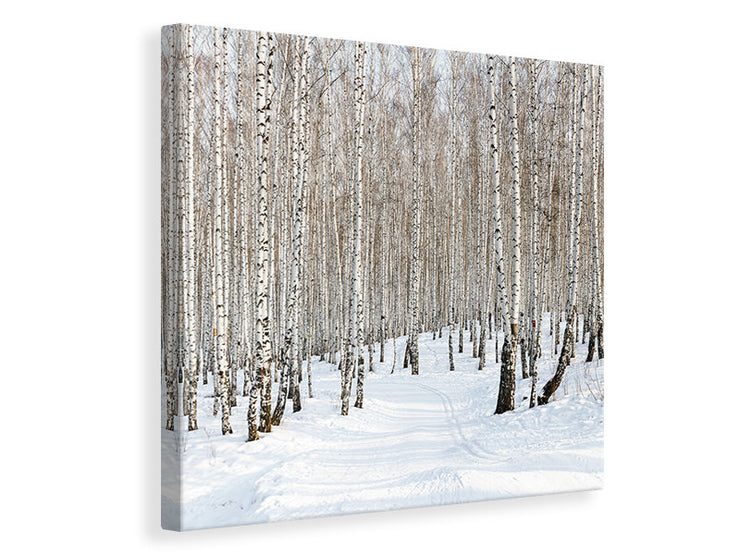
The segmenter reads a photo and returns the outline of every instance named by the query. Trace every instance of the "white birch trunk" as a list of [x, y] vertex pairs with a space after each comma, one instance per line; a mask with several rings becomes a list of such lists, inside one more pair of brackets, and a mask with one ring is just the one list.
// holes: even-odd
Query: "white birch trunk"
[[[256, 93], [257, 129], [257, 274], [256, 297], [256, 375], [251, 390], [248, 414], [248, 441], [259, 439], [257, 417], [259, 392], [264, 381], [270, 382], [270, 369], [272, 348], [270, 341], [270, 324], [268, 308], [269, 280], [269, 245], [270, 241], [268, 223], [268, 186], [269, 118], [266, 100], [268, 52], [268, 36], [264, 33], [259, 33], [257, 39], [257, 70]], [[270, 422], [270, 416], [268, 412], [265, 419]]]
[[167, 430], [174, 430], [174, 419], [177, 412], [177, 359], [176, 355], [177, 315], [177, 259], [176, 217], [178, 212], [177, 181], [176, 127], [177, 109], [178, 49], [178, 28], [174, 26], [169, 28], [168, 86], [168, 107], [166, 125], [169, 140], [167, 164], [168, 172], [166, 187], [163, 188], [168, 200], [168, 224], [166, 236], [167, 244], [167, 257], [165, 278], [167, 288], [165, 342], [165, 354], [164, 365], [166, 392], [166, 405], [165, 426]]
[[222, 157], [223, 141], [223, 110], [221, 93], [222, 89], [223, 56], [218, 47], [218, 32], [214, 46], [214, 78], [214, 115], [216, 119], [214, 130], [217, 134], [214, 138], [215, 190], [215, 228], [214, 232], [215, 248], [216, 294], [216, 348], [218, 391], [218, 400], [222, 418], [221, 427], [223, 435], [233, 433], [230, 422], [229, 375], [227, 345], [228, 321], [227, 323], [225, 283], [224, 237], [226, 233], [224, 227], [223, 201], [225, 180]]
[[[560, 385], [566, 369], [571, 360], [575, 341], [575, 324], [578, 286], [580, 239], [580, 226], [584, 171], [583, 166], [583, 131], [585, 107], [586, 102], [585, 71], [583, 71], [581, 84], [580, 105], [577, 122], [577, 141], [575, 145], [575, 155], [576, 170], [571, 181], [570, 194], [570, 232], [571, 258], [569, 268], [569, 279], [566, 308], [566, 325], [561, 352], [555, 374], [545, 385], [542, 395], [538, 399], [538, 404], [547, 404]], [[573, 82], [573, 101], [576, 105], [576, 76], [574, 71]]]
[[497, 278], [497, 295], [504, 336], [504, 343], [502, 348], [499, 390], [496, 413], [512, 410], [515, 377], [512, 373], [516, 370], [511, 367], [510, 357], [512, 356], [511, 333], [511, 328], [509, 324], [509, 306], [504, 263], [503, 228], [501, 212], [500, 173], [500, 156], [498, 142], [498, 129], [496, 119], [495, 68], [495, 61], [493, 56], [488, 55], [488, 72], [490, 97], [489, 122], [493, 178], [494, 245], [495, 270]]
[[364, 43], [355, 42], [355, 145], [356, 153], [355, 166], [354, 197], [355, 214], [354, 218], [353, 273], [353, 279], [356, 283], [355, 293], [356, 297], [355, 309], [357, 313], [356, 319], [357, 323], [356, 337], [357, 377], [357, 391], [355, 407], [362, 408], [364, 395], [364, 361], [363, 354], [364, 332], [364, 300], [363, 269], [361, 236], [363, 232], [363, 156], [365, 103], [366, 94], [365, 90], [366, 84], [365, 61], [367, 54]]
[[456, 133], [457, 127], [457, 115], [456, 111], [457, 97], [457, 85], [458, 69], [457, 60], [451, 57], [454, 55], [450, 52], [451, 68], [450, 120], [451, 139], [450, 162], [451, 211], [449, 243], [449, 270], [450, 290], [448, 304], [448, 323], [449, 327], [448, 344], [449, 370], [454, 371], [453, 335], [457, 321], [456, 314], [456, 265], [457, 247], [456, 243], [457, 235], [456, 221], [458, 216], [457, 204], [457, 137]]
[[294, 414], [302, 409], [301, 403], [299, 379], [302, 373], [302, 352], [304, 343], [304, 339], [299, 322], [298, 314], [302, 314], [305, 306], [305, 302], [303, 286], [304, 246], [304, 239], [306, 227], [306, 213], [305, 206], [307, 171], [309, 153], [308, 142], [308, 38], [304, 36], [301, 43], [300, 105], [299, 118], [299, 163], [296, 217], [296, 231], [295, 256], [297, 261], [295, 278], [296, 310], [295, 327], [293, 335], [293, 366], [291, 376], [292, 382], [291, 386], [293, 410]]
[[590, 328], [590, 333], [587, 362], [592, 361], [595, 351], [597, 339], [599, 344], [598, 357], [603, 359], [603, 301], [601, 293], [600, 259], [599, 244], [599, 164], [598, 151], [599, 137], [601, 68], [591, 67], [592, 104], [592, 178], [591, 201], [592, 223], [592, 274], [593, 318]]
[[412, 375], [418, 375], [419, 371], [418, 337], [419, 329], [420, 245], [421, 210], [420, 203], [420, 162], [419, 157], [420, 142], [419, 138], [420, 130], [420, 82], [421, 62], [419, 48], [414, 47], [413, 52], [412, 70], [413, 82], [413, 115], [412, 144], [412, 209], [411, 240], [411, 277], [410, 298], [411, 322], [409, 338], [409, 355]]
[[538, 157], [539, 153], [538, 132], [538, 120], [539, 98], [537, 83], [536, 67], [534, 60], [530, 60], [529, 65], [530, 91], [530, 119], [533, 157], [532, 172], [532, 189], [533, 201], [532, 228], [532, 257], [530, 266], [531, 284], [531, 298], [530, 321], [531, 331], [530, 335], [529, 372], [531, 377], [530, 400], [530, 408], [536, 406], [537, 378], [537, 363], [540, 352], [541, 326], [540, 316], [542, 312], [540, 305], [540, 205]]
[[302, 131], [302, 70], [301, 37], [296, 37], [293, 60], [293, 87], [291, 137], [291, 214], [291, 260], [288, 278], [288, 292], [286, 300], [286, 314], [285, 335], [282, 358], [283, 369], [281, 369], [278, 399], [272, 417], [272, 424], [279, 425], [283, 416], [290, 386], [293, 384], [293, 375], [298, 371], [295, 367], [298, 356], [297, 335], [298, 320], [299, 272], [300, 257], [299, 244], [299, 237], [302, 232], [300, 216], [302, 201], [301, 135]]
[[194, 159], [195, 123], [194, 117], [195, 71], [193, 35], [192, 25], [184, 25], [186, 45], [185, 59], [186, 73], [186, 108], [183, 112], [184, 174], [185, 194], [184, 225], [186, 240], [182, 247], [186, 250], [185, 263], [186, 282], [185, 287], [185, 332], [187, 349], [186, 369], [188, 429], [193, 430], [197, 429], [197, 407], [198, 359], [197, 355], [195, 299], [196, 295], [195, 267], [196, 245], [195, 217]]

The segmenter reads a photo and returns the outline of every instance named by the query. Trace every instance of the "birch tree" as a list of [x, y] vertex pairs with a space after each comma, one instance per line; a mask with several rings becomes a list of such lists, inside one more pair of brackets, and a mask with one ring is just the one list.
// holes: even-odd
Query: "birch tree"
[[364, 328], [363, 323], [364, 287], [362, 280], [363, 270], [361, 237], [363, 230], [363, 168], [364, 122], [366, 95], [365, 91], [367, 78], [365, 70], [365, 63], [367, 52], [364, 43], [355, 42], [355, 88], [354, 92], [355, 106], [355, 146], [356, 152], [354, 190], [354, 205], [355, 209], [354, 218], [352, 263], [353, 269], [353, 283], [357, 285], [353, 291], [355, 316], [357, 324], [356, 339], [357, 378], [357, 392], [355, 404], [355, 408], [362, 408], [364, 395], [364, 362], [362, 353], [363, 347]]
[[495, 63], [494, 56], [488, 55], [488, 74], [490, 97], [489, 117], [490, 147], [492, 162], [493, 188], [494, 242], [494, 251], [497, 297], [504, 334], [504, 339], [501, 357], [500, 382], [496, 414], [513, 409], [514, 383], [514, 370], [511, 366], [512, 341], [509, 323], [509, 306], [504, 263], [503, 233], [501, 212], [500, 169], [499, 134], [496, 116]]
[[454, 371], [453, 338], [457, 318], [455, 302], [456, 290], [457, 222], [458, 211], [456, 204], [458, 200], [457, 185], [457, 165], [458, 161], [457, 140], [457, 124], [458, 82], [461, 69], [464, 59], [462, 55], [451, 52], [449, 56], [450, 64], [450, 95], [449, 99], [450, 123], [449, 183], [450, 181], [451, 202], [450, 206], [452, 214], [450, 220], [450, 233], [448, 241], [449, 247], [449, 277], [450, 289], [448, 303], [448, 318], [449, 334], [448, 338], [449, 366], [450, 371]]
[[195, 268], [196, 242], [194, 164], [194, 101], [195, 72], [193, 33], [192, 25], [184, 25], [186, 45], [185, 59], [186, 69], [186, 110], [184, 111], [183, 126], [185, 157], [185, 219], [186, 241], [182, 244], [187, 253], [185, 264], [187, 280], [185, 284], [187, 353], [186, 372], [188, 389], [187, 397], [188, 430], [197, 430], [197, 399], [198, 367], [195, 302], [196, 294]]
[[[578, 283], [580, 240], [580, 226], [584, 171], [583, 164], [583, 134], [585, 107], [586, 101], [585, 72], [583, 70], [579, 103], [580, 107], [578, 121], [577, 146], [577, 170], [575, 174], [577, 185], [571, 179], [570, 202], [570, 230], [571, 260], [569, 266], [569, 284], [566, 314], [566, 325], [562, 348], [555, 373], [545, 385], [542, 394], [538, 399], [538, 404], [546, 404], [560, 385], [566, 369], [571, 360], [575, 339], [575, 326]], [[577, 77], [574, 67], [573, 84], [573, 91], [576, 92], [576, 84]]]
[[166, 393], [165, 429], [174, 431], [174, 418], [177, 412], [177, 360], [176, 353], [177, 325], [177, 296], [176, 269], [177, 243], [175, 233], [176, 225], [175, 220], [178, 209], [176, 162], [177, 158], [175, 145], [177, 140], [175, 131], [177, 116], [177, 78], [179, 73], [178, 62], [178, 33], [176, 27], [171, 27], [167, 35], [168, 46], [167, 67], [168, 88], [167, 93], [168, 102], [166, 114], [165, 130], [168, 138], [166, 159], [167, 173], [163, 186], [163, 196], [167, 202], [167, 227], [163, 235], [163, 248], [167, 254], [164, 264], [163, 279], [166, 291], [164, 306], [165, 318], [163, 322], [163, 333], [165, 337], [165, 347], [163, 365]]
[[[269, 125], [269, 105], [266, 99], [267, 88], [268, 38], [265, 33], [259, 33], [257, 39], [257, 66], [256, 99], [257, 123], [257, 158], [258, 162], [257, 185], [258, 192], [257, 199], [257, 252], [256, 329], [257, 342], [256, 347], [256, 375], [251, 388], [248, 415], [248, 441], [259, 439], [257, 420], [259, 393], [265, 380], [270, 382], [270, 369], [272, 348], [270, 342], [270, 323], [268, 311], [269, 277], [269, 246], [270, 240], [268, 231], [268, 179]], [[266, 418], [268, 425], [265, 431], [269, 431], [270, 415], [267, 411]]]
[[538, 114], [540, 102], [537, 84], [537, 68], [534, 60], [530, 60], [528, 69], [530, 84], [530, 96], [529, 117], [532, 157], [532, 199], [533, 197], [531, 255], [529, 275], [531, 279], [530, 296], [529, 327], [530, 331], [529, 350], [529, 374], [531, 378], [530, 401], [530, 409], [536, 405], [537, 393], [537, 364], [540, 353], [541, 327], [541, 319], [542, 309], [540, 305], [540, 215], [539, 167], [538, 158], [539, 151], [538, 136]]
[[[501, 357], [500, 380], [496, 414], [515, 409], [516, 363], [517, 345], [519, 326], [519, 305], [521, 265], [520, 258], [521, 210], [520, 201], [519, 147], [516, 61], [512, 58], [509, 64], [509, 97], [512, 161], [512, 192], [513, 200], [512, 221], [513, 229], [512, 256], [513, 276], [511, 314], [504, 318], [505, 334]], [[499, 248], [499, 238], [497, 238], [497, 270], [500, 281], [503, 274], [503, 247]], [[504, 315], [508, 311], [506, 295], [499, 294]], [[494, 204], [498, 210], [498, 184], [494, 183]], [[497, 215], [499, 222], [495, 224], [500, 238], [500, 217]], [[491, 120], [495, 119], [495, 111], [492, 107]], [[495, 136], [495, 127], [492, 123], [492, 132]], [[504, 282], [499, 281], [501, 290]], [[489, 69], [492, 62], [489, 56]]]
[[280, 386], [278, 399], [273, 416], [273, 424], [278, 425], [282, 418], [289, 391], [296, 395], [298, 366], [300, 364], [298, 327], [299, 319], [299, 307], [301, 291], [301, 279], [300, 268], [302, 261], [303, 231], [303, 161], [305, 157], [304, 132], [305, 106], [305, 76], [307, 57], [306, 37], [299, 37], [295, 46], [293, 60], [293, 83], [291, 160], [292, 222], [290, 284], [286, 307], [287, 313], [286, 331], [283, 348], [284, 367], [280, 376]]
[[[218, 379], [218, 401], [221, 414], [221, 429], [223, 435], [232, 433], [230, 418], [231, 407], [229, 397], [230, 385], [226, 338], [228, 331], [228, 324], [226, 310], [226, 297], [225, 292], [223, 238], [225, 233], [223, 212], [225, 179], [222, 165], [223, 137], [222, 123], [224, 114], [221, 92], [223, 65], [226, 55], [218, 49], [218, 32], [214, 48], [216, 60], [214, 66], [215, 77], [214, 82], [214, 115], [215, 119], [214, 130], [216, 134], [214, 139], [215, 187], [215, 225], [214, 234], [216, 286], [216, 352]], [[227, 32], [225, 28], [222, 35], [226, 36]]]
[[[306, 227], [304, 206], [308, 159], [309, 154], [308, 141], [308, 38], [303, 36], [301, 44], [301, 73], [299, 83], [300, 102], [298, 144], [299, 165], [298, 180], [298, 190], [296, 194], [295, 223], [295, 251], [294, 255], [297, 259], [294, 289], [297, 302], [302, 309], [304, 303], [303, 294], [304, 237]], [[296, 317], [293, 343], [292, 382], [292, 396], [293, 412], [298, 412], [302, 409], [299, 380], [302, 370], [302, 357], [300, 353], [300, 347], [303, 343], [298, 327], [298, 322]]]
[[592, 179], [591, 202], [592, 224], [591, 223], [592, 239], [592, 289], [594, 313], [594, 317], [590, 333], [586, 362], [592, 362], [597, 341], [598, 339], [598, 359], [604, 358], [603, 345], [603, 302], [601, 292], [599, 237], [599, 157], [598, 159], [600, 100], [601, 68], [591, 67], [592, 103]]
[[412, 63], [411, 63], [413, 95], [412, 120], [412, 193], [411, 254], [410, 301], [411, 323], [409, 337], [409, 355], [412, 375], [418, 375], [419, 371], [418, 334], [419, 312], [419, 294], [420, 276], [419, 272], [420, 258], [419, 240], [421, 221], [420, 207], [419, 158], [420, 107], [421, 69], [421, 57], [419, 49], [415, 46], [412, 50]]

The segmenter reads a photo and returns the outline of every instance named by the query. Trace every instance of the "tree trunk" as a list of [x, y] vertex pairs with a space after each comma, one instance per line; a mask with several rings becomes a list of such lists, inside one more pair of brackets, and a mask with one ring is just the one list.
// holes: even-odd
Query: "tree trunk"
[[[583, 124], [586, 98], [585, 77], [585, 72], [583, 72], [581, 86], [580, 109], [578, 121], [577, 154], [577, 192], [572, 179], [571, 184], [570, 214], [571, 260], [569, 267], [568, 315], [561, 353], [555, 374], [546, 384], [541, 395], [538, 399], [538, 404], [546, 404], [561, 384], [566, 368], [570, 363], [575, 341], [575, 326], [578, 283], [580, 240], [580, 227], [584, 172], [583, 167]], [[576, 90], [576, 77], [574, 73], [573, 90], [573, 100], [575, 104]]]
[[413, 80], [413, 118], [412, 141], [412, 216], [411, 239], [411, 326], [409, 337], [409, 361], [411, 365], [411, 375], [419, 375], [419, 358], [418, 343], [419, 321], [420, 253], [420, 232], [421, 222], [420, 189], [421, 185], [419, 180], [420, 166], [419, 142], [420, 128], [421, 61], [419, 48], [413, 48], [412, 74]]
[[197, 430], [197, 400], [198, 366], [195, 305], [196, 291], [195, 273], [196, 239], [194, 200], [195, 195], [194, 182], [194, 141], [195, 77], [194, 46], [192, 25], [184, 25], [186, 48], [185, 56], [186, 72], [186, 82], [185, 107], [182, 120], [182, 145], [184, 152], [184, 197], [185, 203], [183, 216], [185, 220], [183, 227], [185, 237], [182, 246], [185, 250], [183, 260], [186, 273], [186, 283], [184, 288], [185, 300], [186, 349], [185, 378], [187, 386], [186, 410], [188, 417], [188, 430]]
[[[221, 101], [221, 91], [222, 75], [225, 71], [224, 64], [226, 57], [226, 52], [219, 51], [215, 57], [217, 65], [214, 69], [216, 76], [214, 98], [216, 102], [215, 111], [216, 120], [215, 129], [218, 133], [215, 139], [215, 164], [216, 168], [215, 187], [215, 202], [216, 208], [214, 237], [215, 241], [216, 289], [217, 326], [216, 347], [218, 382], [218, 398], [221, 415], [221, 429], [223, 435], [232, 433], [230, 418], [231, 407], [229, 396], [230, 383], [227, 356], [227, 342], [228, 325], [226, 309], [226, 301], [224, 271], [225, 264], [224, 257], [224, 215], [223, 217], [225, 179], [222, 164], [223, 130], [222, 132], [224, 107]], [[226, 45], [226, 29], [223, 29], [223, 45]], [[218, 37], [215, 42], [217, 47]]]
[[[515, 370], [516, 348], [515, 336], [518, 326], [509, 322], [509, 311], [504, 264], [503, 234], [502, 229], [500, 183], [500, 170], [498, 140], [498, 129], [496, 120], [494, 76], [494, 57], [488, 55], [488, 69], [490, 96], [489, 122], [493, 173], [494, 244], [494, 255], [496, 267], [498, 300], [505, 335], [501, 353], [501, 363], [499, 389], [496, 412], [498, 414], [514, 409], [515, 391]], [[518, 314], [518, 306], [517, 310], [513, 313]]]
[[308, 37], [302, 37], [299, 41], [301, 57], [299, 88], [300, 96], [298, 130], [298, 160], [299, 164], [298, 179], [298, 188], [296, 192], [295, 249], [296, 271], [294, 284], [296, 299], [293, 339], [291, 384], [293, 412], [299, 412], [302, 408], [300, 387], [299, 382], [302, 375], [303, 361], [301, 350], [303, 343], [300, 333], [298, 314], [305, 303], [303, 285], [304, 238], [306, 226], [305, 216], [306, 212], [305, 206], [307, 171], [309, 154], [308, 139]]
[[530, 408], [536, 406], [537, 398], [537, 364], [541, 349], [540, 345], [541, 337], [541, 319], [543, 310], [540, 293], [542, 288], [540, 270], [541, 265], [545, 266], [546, 262], [540, 260], [540, 203], [538, 155], [539, 151], [538, 132], [538, 112], [540, 103], [539, 90], [537, 86], [537, 73], [534, 60], [530, 60], [529, 67], [530, 89], [530, 120], [533, 156], [532, 157], [532, 189], [533, 203], [532, 226], [532, 254], [530, 268], [532, 289], [531, 296], [531, 305], [529, 322], [530, 328], [529, 361], [529, 372], [531, 379]]
[[[257, 121], [257, 245], [256, 324], [256, 374], [260, 377], [253, 380], [248, 411], [248, 441], [259, 439], [257, 417], [260, 388], [266, 382], [270, 383], [270, 369], [272, 348], [270, 338], [270, 324], [268, 308], [269, 282], [269, 249], [270, 241], [268, 225], [268, 158], [270, 133], [269, 124], [270, 105], [266, 100], [266, 96], [268, 67], [271, 63], [272, 47], [268, 53], [268, 36], [264, 33], [259, 33], [257, 40], [257, 70], [256, 99]], [[270, 407], [265, 407], [266, 432], [270, 431], [271, 416], [269, 412]]]
[[512, 220], [513, 228], [512, 259], [513, 273], [511, 319], [510, 334], [508, 338], [505, 337], [503, 346], [499, 395], [496, 414], [515, 409], [516, 361], [516, 355], [518, 343], [519, 323], [520, 269], [520, 245], [521, 223], [518, 127], [516, 63], [512, 57], [509, 66], [510, 117], [511, 127], [513, 192], [513, 209]]
[[364, 43], [355, 42], [355, 149], [355, 202], [353, 262], [353, 271], [356, 275], [357, 287], [355, 291], [356, 298], [357, 324], [356, 336], [357, 346], [357, 392], [355, 404], [355, 408], [362, 408], [364, 397], [364, 360], [363, 356], [364, 322], [363, 314], [364, 306], [364, 297], [363, 270], [361, 236], [363, 232], [363, 167], [364, 125], [365, 103], [366, 96], [365, 89], [366, 80], [365, 61], [367, 53]]
[[598, 357], [603, 359], [603, 303], [601, 293], [599, 238], [599, 208], [598, 199], [599, 165], [598, 150], [599, 136], [601, 68], [598, 68], [598, 77], [596, 73], [596, 68], [592, 66], [591, 71], [592, 101], [592, 189], [591, 195], [592, 221], [592, 289], [594, 318], [591, 325], [587, 358], [587, 362], [592, 361], [595, 351], [595, 344], [598, 339]]

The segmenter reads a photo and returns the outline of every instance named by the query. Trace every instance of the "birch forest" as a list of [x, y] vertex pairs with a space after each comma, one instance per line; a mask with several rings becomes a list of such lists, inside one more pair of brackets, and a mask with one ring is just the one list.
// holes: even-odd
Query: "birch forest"
[[[196, 432], [206, 422], [218, 422], [218, 434], [240, 438], [241, 452], [315, 410], [321, 419], [369, 418], [364, 410], [382, 401], [379, 384], [419, 384], [414, 392], [438, 379], [434, 390], [445, 396], [466, 379], [487, 393], [467, 401], [480, 406], [482, 426], [504, 426], [508, 412], [542, 414], [548, 404], [575, 394], [567, 385], [569, 372], [583, 371], [582, 396], [603, 403], [603, 219], [603, 68], [590, 65], [175, 24], [162, 30], [162, 367], [164, 429]], [[324, 385], [327, 411], [318, 409]]]

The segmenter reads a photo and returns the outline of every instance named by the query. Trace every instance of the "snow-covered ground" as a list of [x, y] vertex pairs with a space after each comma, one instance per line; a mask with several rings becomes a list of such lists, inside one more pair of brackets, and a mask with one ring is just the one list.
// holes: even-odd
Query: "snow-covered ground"
[[[181, 461], [181, 525], [183, 530], [365, 511], [372, 511], [585, 489], [601, 488], [603, 476], [603, 401], [599, 384], [603, 384], [603, 363], [584, 363], [587, 345], [577, 344], [575, 358], [551, 404], [529, 410], [530, 380], [517, 379], [516, 411], [494, 416], [500, 369], [494, 361], [494, 341], [487, 341], [487, 368], [479, 372], [466, 331], [464, 353], [455, 353], [455, 373], [448, 370], [447, 328], [440, 340], [427, 333], [420, 335], [420, 375], [414, 376], [401, 366], [406, 337], [398, 338], [396, 372], [391, 375], [393, 341], [386, 343], [386, 363], [375, 362], [375, 372], [366, 375], [364, 409], [351, 408], [349, 416], [340, 416], [339, 375], [335, 366], [312, 359], [314, 398], [308, 398], [305, 379], [302, 385], [303, 411], [294, 414], [289, 400], [282, 424], [256, 442], [246, 443], [246, 402], [240, 398], [231, 418], [234, 435], [223, 437], [220, 432], [220, 418], [211, 416], [213, 385], [199, 386], [199, 430], [187, 433], [187, 446]], [[543, 357], [539, 363], [540, 387], [552, 375], [556, 361], [552, 357], [547, 321], [543, 330]], [[163, 511], [176, 511], [177, 475], [174, 471], [163, 480]], [[518, 359], [517, 375], [522, 376]]]

